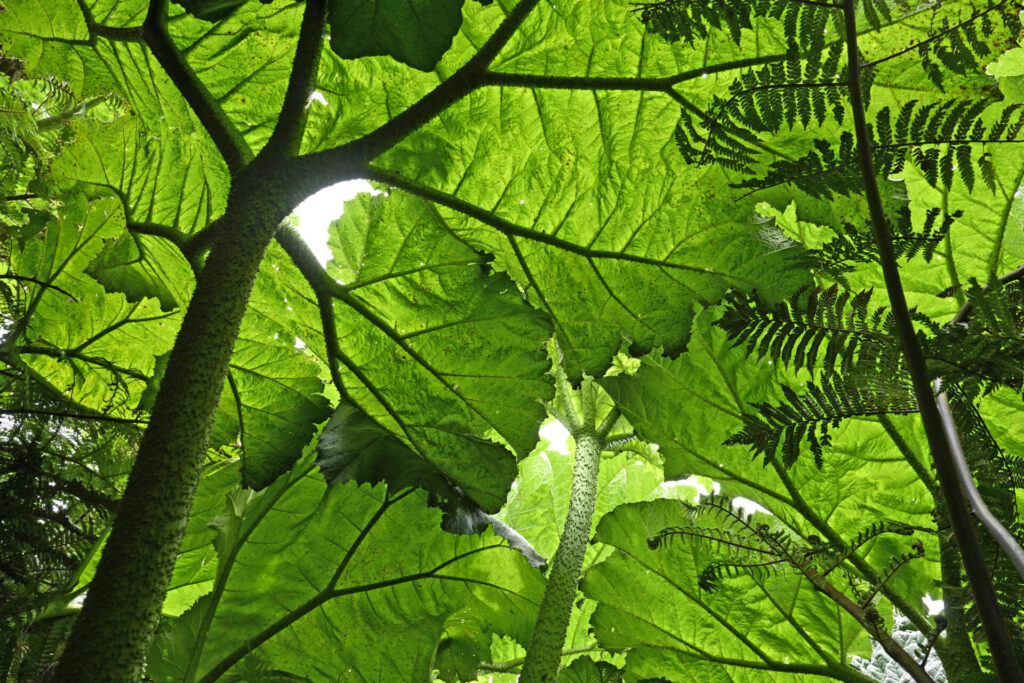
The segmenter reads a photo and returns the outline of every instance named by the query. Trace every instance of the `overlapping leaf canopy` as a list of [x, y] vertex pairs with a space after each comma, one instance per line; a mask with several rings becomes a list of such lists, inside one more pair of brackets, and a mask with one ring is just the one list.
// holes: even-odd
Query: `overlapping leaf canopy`
[[[210, 460], [167, 602], [165, 627], [149, 658], [158, 680], [307, 678], [421, 679], [434, 670], [469, 681], [480, 662], [519, 654], [492, 634], [526, 643], [541, 575], [493, 536], [448, 536], [426, 500], [459, 501], [499, 515], [549, 557], [564, 510], [570, 467], [556, 456], [528, 458], [553, 391], [547, 343], [554, 336], [573, 379], [639, 358], [638, 370], [606, 376], [600, 383], [642, 438], [659, 445], [666, 480], [698, 475], [718, 480], [726, 494], [757, 500], [798, 538], [850, 539], [871, 521], [896, 519], [921, 529], [926, 557], [888, 580], [877, 609], [885, 617], [894, 605], [928, 628], [920, 601], [943, 577], [927, 453], [913, 417], [851, 420], [836, 430], [821, 468], [805, 456], [791, 469], [752, 459], [742, 446], [724, 446], [756, 403], [781, 401], [780, 384], [799, 390], [810, 377], [733, 347], [714, 322], [729, 288], [777, 302], [814, 281], [803, 253], [853, 224], [863, 230], [866, 211], [858, 196], [814, 194], [807, 182], [738, 189], [745, 176], [724, 165], [691, 165], [677, 147], [677, 123], [713, 106], [740, 70], [783, 61], [790, 46], [786, 21], [758, 18], [752, 31], [713, 30], [698, 44], [671, 43], [648, 32], [627, 2], [537, 3], [471, 90], [364, 167], [384, 193], [354, 199], [329, 231], [332, 259], [323, 269], [287, 229], [268, 251], [248, 305], [210, 438]], [[80, 99], [114, 95], [125, 103], [115, 116], [70, 119], [67, 146], [43, 169], [48, 195], [1, 235], [9, 248], [10, 333], [2, 343], [19, 378], [65, 397], [80, 415], [145, 421], [202, 261], [209, 227], [225, 211], [231, 175], [194, 112], [141, 37], [147, 2], [12, 0], [0, 16], [3, 50], [25, 59], [30, 77], [54, 76]], [[701, 554], [648, 549], [647, 539], [685, 514], [650, 466], [629, 465], [621, 455], [604, 470], [599, 516], [626, 502], [601, 522], [568, 648], [629, 651], [628, 675], [679, 680], [772, 676], [784, 681], [824, 672], [857, 680], [848, 658], [870, 650], [867, 634], [797, 575], [740, 580], [708, 598], [697, 586]], [[395, 119], [468, 62], [516, 3], [334, 2], [300, 153], [313, 156], [359, 139]], [[942, 325], [965, 296], [937, 297], [946, 289], [1004, 274], [1024, 262], [1023, 157], [1013, 144], [977, 146], [991, 174], [969, 188], [962, 172], [940, 184], [927, 164], [910, 163], [885, 183], [891, 205], [909, 210], [911, 228], [920, 230], [933, 206], [955, 218], [931, 260], [907, 259], [904, 273], [910, 303]], [[229, 1], [170, 6], [170, 39], [249, 154], [266, 144], [280, 111], [304, 3]], [[861, 48], [876, 65], [870, 112], [941, 98], [910, 46], [939, 25], [973, 14], [969, 3], [953, 1], [864, 27]], [[842, 125], [831, 118], [807, 130], [799, 124], [761, 141], [757, 170], [808, 154], [814, 137], [838, 140]], [[1019, 47], [991, 66], [1004, 99], [993, 98], [987, 121], [1022, 99]], [[907, 543], [880, 537], [851, 557], [851, 571], [870, 584]], [[1002, 390], [980, 400], [992, 432], [1011, 445], [1020, 399]], [[947, 72], [942, 85], [968, 99], [991, 95], [993, 81], [981, 72]], [[843, 276], [851, 289], [883, 288], [878, 268], [868, 261]], [[597, 681], [598, 665], [580, 658], [564, 676]], [[994, 61], [1013, 39], [1000, 27], [986, 38]], [[319, 434], [319, 470], [307, 446]]]

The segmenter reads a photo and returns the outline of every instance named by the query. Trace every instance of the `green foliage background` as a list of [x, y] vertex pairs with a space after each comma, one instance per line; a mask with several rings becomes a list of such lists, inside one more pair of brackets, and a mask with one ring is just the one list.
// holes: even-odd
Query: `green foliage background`
[[[696, 475], [765, 508], [756, 517], [805, 545], [848, 543], [873, 522], [897, 521], [914, 529], [913, 538], [881, 534], [852, 551], [833, 581], [852, 594], [878, 588], [872, 604], [890, 630], [895, 607], [929, 638], [936, 629], [920, 598], [943, 596], [951, 626], [934, 653], [953, 681], [989, 665], [945, 523], [925, 439], [911, 404], [885, 319], [847, 339], [851, 358], [890, 362], [886, 400], [782, 445], [757, 441], [758, 417], [834, 377], [833, 360], [787, 358], [781, 344], [747, 345], [725, 321], [744, 305], [774, 311], [788, 300], [798, 321], [808, 287], [837, 285], [872, 310], [884, 304], [882, 275], [867, 240], [867, 206], [843, 168], [844, 101], [773, 91], [772, 78], [819, 79], [837, 29], [786, 14], [708, 18], [693, 42], [667, 19], [681, 2], [641, 11], [625, 1], [536, 2], [484, 70], [462, 73], [517, 2], [328, 2], [328, 27], [301, 132], [297, 164], [281, 171], [296, 197], [335, 182], [331, 150], [363, 144], [456, 80], [465, 91], [355, 164], [383, 193], [358, 196], [329, 228], [331, 259], [323, 269], [286, 225], [260, 264], [211, 429], [206, 464], [145, 671], [150, 680], [466, 680], [518, 671], [545, 581], [505, 532], [480, 528], [495, 515], [545, 558], [554, 555], [571, 485], [571, 457], [536, 442], [554, 394], [549, 341], [555, 339], [572, 382], [592, 375], [649, 454], [619, 453], [602, 461], [594, 529], [559, 680], [871, 680], [850, 661], [871, 654], [871, 634], [796, 571], [737, 575], [710, 592], [700, 577], [721, 549], [685, 541], [654, 551], [647, 539], [688, 522], [695, 488], [664, 484]], [[0, 45], [25, 63], [29, 80], [2, 84], [2, 400], [5, 414], [65, 430], [120, 429], [116, 447], [130, 450], [147, 420], [213, 233], [239, 177], [140, 29], [150, 7], [141, 0], [9, 0], [0, 14]], [[1015, 143], [1024, 99], [1024, 56], [1015, 3], [943, 2], [916, 7], [875, 1], [862, 8], [860, 46], [871, 69], [869, 114], [881, 156], [879, 180], [899, 238], [905, 291], [932, 346], [932, 372], [964, 380], [966, 406], [1003, 450], [982, 444], [971, 454], [984, 493], [1002, 489], [997, 512], [1018, 536], [1020, 404], [1021, 315], [1015, 300], [976, 337], [944, 337], [942, 329], [976, 290], [1024, 264], [1024, 155]], [[168, 37], [246, 157], [261, 151], [278, 123], [306, 2], [191, 2], [168, 7]], [[88, 528], [70, 565], [44, 583], [22, 581], [0, 566], [3, 594], [20, 596], [5, 610], [2, 662], [9, 680], [34, 680], [52, 661], [93, 570], [112, 515], [74, 506], [67, 523]], [[116, 500], [126, 478], [107, 450], [57, 446], [50, 455], [105, 474], [102, 495]], [[1014, 634], [1024, 633], [1020, 579], [987, 547]], [[888, 565], [915, 541], [925, 554], [882, 581]], [[478, 520], [470, 534], [449, 533], [460, 514]], [[956, 355], [996, 338], [974, 365]], [[898, 111], [926, 112], [900, 129]], [[821, 314], [830, 339], [846, 328]], [[57, 546], [56, 530], [28, 547]]]

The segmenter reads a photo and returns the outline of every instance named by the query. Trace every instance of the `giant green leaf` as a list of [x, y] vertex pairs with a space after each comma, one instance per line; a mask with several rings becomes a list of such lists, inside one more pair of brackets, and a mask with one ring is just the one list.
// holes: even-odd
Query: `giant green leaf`
[[627, 649], [627, 669], [639, 677], [663, 676], [672, 680], [764, 680], [797, 681], [812, 673], [841, 680], [858, 680], [845, 665], [850, 654], [867, 651], [867, 635], [846, 615], [801, 577], [783, 573], [760, 578], [743, 577], [727, 580], [713, 593], [699, 589], [698, 574], [714, 555], [705, 548], [682, 540], [666, 549], [652, 550], [646, 540], [667, 527], [684, 525], [690, 513], [676, 500], [660, 500], [619, 507], [598, 526], [597, 538], [621, 550], [588, 572], [583, 582], [584, 593], [599, 602], [592, 623], [599, 642], [608, 648]]
[[[740, 446], [723, 444], [742, 427], [740, 416], [759, 402], [776, 402], [781, 395], [778, 382], [793, 382], [784, 372], [777, 375], [767, 359], [755, 363], [742, 346], [731, 348], [723, 331], [710, 325], [716, 314], [714, 309], [702, 313], [686, 353], [673, 361], [656, 353], [645, 356], [635, 377], [619, 375], [601, 381], [642, 437], [659, 445], [667, 479], [684, 479], [693, 474], [717, 480], [727, 494], [755, 500], [804, 536], [835, 537], [851, 540], [873, 521], [893, 520], [926, 527], [931, 525], [934, 500], [909, 463], [877, 422], [870, 418], [845, 421], [838, 430], [819, 470], [808, 449], [792, 468], [783, 469], [777, 458], [767, 465]], [[932, 578], [938, 574], [938, 550], [930, 537], [921, 537], [927, 548], [927, 562], [898, 577], [894, 583], [908, 602], [920, 609], [920, 597], [932, 588]], [[894, 418], [912, 450], [906, 457], [927, 458], [923, 436], [917, 429], [916, 417]], [[863, 548], [867, 563], [880, 572], [898, 550], [885, 538]]]
[[535, 430], [544, 413], [538, 401], [551, 397], [544, 344], [551, 331], [544, 315], [526, 305], [513, 282], [501, 274], [492, 273], [480, 255], [449, 229], [430, 204], [398, 193], [391, 196], [362, 196], [348, 204], [345, 215], [332, 226], [331, 248], [335, 256], [327, 271], [340, 282], [332, 312], [337, 325], [338, 349], [328, 349], [347, 374], [345, 390], [357, 404], [486, 510], [497, 510], [515, 474], [513, 458], [502, 441], [517, 454], [527, 454], [535, 442]]
[[69, 203], [14, 256], [14, 263], [24, 279], [20, 347], [31, 368], [45, 381], [89, 409], [127, 416], [136, 406], [147, 377], [154, 370], [156, 357], [169, 349], [178, 326], [178, 314], [162, 311], [156, 299], [129, 300], [121, 293], [108, 293], [85, 272], [107, 242], [127, 238], [119, 202], [109, 197], [90, 203], [82, 196]]
[[[723, 24], [693, 44], [666, 41], [647, 31], [627, 0], [562, 3], [359, 0], [330, 2], [330, 36], [311, 46], [322, 57], [306, 103], [279, 119], [307, 3], [216, 1], [170, 4], [165, 43], [139, 30], [150, 4], [142, 0], [9, 0], [0, 16], [0, 43], [34, 75], [53, 77], [81, 99], [111, 93], [125, 104], [116, 121], [77, 120], [54, 162], [38, 157], [49, 195], [31, 200], [35, 219], [11, 237], [0, 228], [0, 255], [12, 254], [3, 285], [20, 324], [3, 344], [19, 372], [99, 417], [144, 421], [203, 256], [189, 241], [236, 207], [262, 202], [283, 216], [306, 192], [361, 175], [377, 181], [389, 194], [353, 201], [330, 234], [334, 261], [320, 271], [284, 240], [268, 249], [250, 297], [211, 434], [211, 460], [240, 459], [204, 479], [165, 607], [165, 640], [149, 661], [154, 679], [196, 679], [226, 661], [225, 680], [282, 680], [471, 678], [478, 659], [517, 660], [514, 641], [526, 642], [530, 608], [539, 573], [487, 537], [447, 537], [424, 501], [462, 496], [505, 519], [550, 556], [565, 507], [569, 458], [530, 454], [551, 388], [544, 343], [556, 336], [574, 382], [586, 373], [600, 378], [621, 348], [640, 369], [601, 380], [629, 423], [659, 447], [670, 479], [698, 475], [764, 506], [803, 544], [818, 536], [847, 541], [872, 521], [898, 519], [916, 527], [926, 555], [888, 579], [877, 608], [885, 617], [897, 602], [927, 631], [919, 600], [925, 592], [954, 596], [957, 586], [938, 585], [938, 532], [928, 453], [915, 417], [893, 418], [890, 433], [870, 415], [837, 425], [818, 469], [806, 451], [789, 470], [724, 443], [759, 402], [781, 401], [780, 384], [802, 391], [806, 379], [731, 347], [712, 323], [722, 293], [735, 288], [776, 301], [813, 280], [789, 234], [814, 247], [818, 228], [867, 230], [863, 197], [813, 198], [786, 182], [749, 194], [735, 168], [691, 164], [678, 152], [676, 123], [711, 107], [741, 74], [766, 102], [793, 93], [749, 81], [765, 60], [780, 78], [800, 71], [783, 58], [804, 26], [796, 14], [757, 20], [733, 37]], [[636, 502], [689, 489], [656, 488], [654, 471], [619, 455], [602, 470], [599, 541], [588, 554], [587, 598], [574, 616], [570, 645], [629, 651], [626, 677], [707, 680], [792, 678], [796, 663], [817, 665], [867, 648], [864, 633], [794, 575], [729, 580], [713, 597], [694, 593], [694, 575], [705, 560], [683, 545], [650, 552], [645, 539], [664, 524], [683, 522], [675, 501]], [[965, 50], [988, 49], [1007, 104], [1014, 103], [1019, 54], [997, 54], [1013, 43], [1012, 7], [946, 0], [875, 18], [879, 3], [863, 4], [858, 36], [872, 85], [868, 115], [911, 101], [995, 97], [997, 90], [979, 68], [959, 69]], [[919, 157], [882, 184], [887, 211], [908, 207], [918, 230], [927, 211], [963, 212], [930, 265], [918, 257], [901, 264], [904, 289], [918, 312], [943, 325], [963, 299], [936, 296], [947, 287], [1008, 272], [1024, 260], [1018, 207], [1021, 166], [1016, 144], [978, 143], [988, 175], [938, 191], [924, 180]], [[836, 141], [847, 120], [756, 131], [756, 172], [807, 153], [816, 137]], [[300, 125], [302, 159], [259, 159], [267, 196], [247, 190], [260, 179], [242, 168], [278, 125]], [[991, 434], [1012, 449], [1020, 398], [999, 390], [979, 400]], [[883, 536], [864, 545], [843, 568], [859, 579], [882, 572], [907, 541]], [[530, 10], [483, 67], [459, 73], [517, 6]], [[323, 592], [363, 530], [369, 530], [336, 585], [369, 587], [382, 578], [402, 583], [344, 595]], [[320, 444], [322, 473], [294, 463], [338, 397]], [[868, 262], [849, 275], [848, 285], [882, 290], [878, 269]], [[444, 567], [456, 579], [408, 579], [465, 551], [480, 551]], [[581, 658], [564, 675], [590, 679], [609, 673]], [[761, 200], [778, 210], [773, 227], [753, 213]], [[791, 671], [737, 670], [735, 657]], [[248, 642], [256, 649], [237, 660], [229, 654]], [[939, 70], [946, 94], [926, 80]], [[944, 582], [959, 574], [947, 555]], [[239, 475], [263, 491], [234, 487]], [[967, 29], [979, 11], [993, 20]], [[395, 649], [379, 648], [375, 628]]]
[[333, 0], [329, 5], [330, 41], [332, 49], [342, 58], [354, 58], [377, 55], [389, 55], [400, 61], [425, 71], [431, 70], [449, 46], [462, 21], [462, 0]]
[[[349, 674], [392, 680], [419, 680], [429, 677], [438, 645], [454, 641], [471, 650], [488, 649], [491, 633], [502, 633], [522, 640], [528, 637], [541, 583], [541, 574], [489, 532], [480, 536], [451, 535], [440, 530], [440, 513], [425, 507], [423, 495], [411, 491], [388, 493], [384, 487], [352, 484], [326, 486], [305, 461], [262, 492], [226, 488], [219, 477], [204, 478], [203, 484], [229, 496], [225, 513], [210, 521], [217, 531], [218, 565], [214, 589], [174, 623], [168, 633], [158, 641], [149, 668], [156, 681], [201, 678], [217, 666], [222, 673], [257, 666], [254, 660], [269, 659], [277, 670], [312, 679]], [[382, 638], [388, 641], [387, 651], [376, 647]], [[231, 653], [249, 654], [249, 663]], [[253, 601], [253, 588], [262, 596]]]

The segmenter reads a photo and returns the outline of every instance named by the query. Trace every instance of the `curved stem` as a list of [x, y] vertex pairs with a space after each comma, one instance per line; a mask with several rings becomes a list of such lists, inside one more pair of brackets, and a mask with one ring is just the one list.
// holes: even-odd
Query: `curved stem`
[[1024, 551], [1013, 536], [990, 511], [974, 483], [972, 473], [967, 463], [946, 392], [942, 390], [942, 381], [937, 379], [934, 383], [937, 394], [938, 408], [951, 446], [957, 477], [976, 517], [1006, 554], [1020, 576], [1024, 579]]
[[294, 156], [298, 151], [307, 118], [305, 108], [317, 74], [327, 11], [327, 0], [307, 0], [305, 7], [292, 69], [281, 110], [271, 136], [260, 155], [287, 157]]
[[151, 0], [148, 12], [142, 28], [142, 34], [145, 42], [173, 83], [200, 120], [231, 172], [239, 170], [252, 159], [252, 153], [240, 132], [235, 128], [206, 87], [187, 64], [168, 34], [167, 27], [167, 0]]
[[520, 0], [475, 55], [453, 74], [420, 100], [373, 131], [344, 145], [302, 156], [295, 174], [299, 177], [308, 177], [311, 181], [306, 188], [310, 194], [337, 181], [348, 179], [347, 173], [353, 161], [369, 162], [430, 121], [441, 112], [483, 84], [489, 66], [540, 0]]
[[596, 497], [597, 480], [602, 444], [595, 432], [587, 430], [574, 434], [576, 449], [570, 505], [564, 529], [552, 563], [545, 592], [526, 656], [520, 680], [524, 683], [552, 682], [556, 679], [569, 620], [590, 532]]
[[[946, 392], [942, 388], [941, 381], [937, 379], [934, 384], [938, 405], [950, 443], [959, 481], [965, 492], [972, 509], [980, 522], [1003, 549], [1020, 575], [1024, 579], [1024, 551], [1013, 536], [994, 516], [988, 508], [975, 485], [972, 474], [965, 458]], [[949, 325], [954, 325], [965, 321], [973, 312], [973, 303], [968, 299], [957, 312]], [[999, 277], [998, 281], [1003, 284], [1015, 281], [1024, 277], [1024, 264], [1005, 275]]]
[[875, 241], [895, 324], [909, 372], [951, 524], [989, 644], [995, 669], [1002, 681], [1024, 681], [1024, 673], [1014, 653], [1014, 647], [1006, 626], [963, 493], [958, 482], [950, 446], [934, 396], [923, 353], [915, 333], [903, 288], [873, 164], [871, 140], [867, 125], [861, 80], [861, 67], [856, 30], [856, 0], [845, 0], [843, 7], [850, 78], [849, 92], [857, 146], [857, 153]]

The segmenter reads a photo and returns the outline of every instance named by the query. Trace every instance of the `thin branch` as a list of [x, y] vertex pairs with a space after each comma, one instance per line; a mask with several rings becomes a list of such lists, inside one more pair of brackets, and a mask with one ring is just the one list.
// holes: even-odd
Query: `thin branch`
[[325, 340], [327, 355], [326, 361], [335, 387], [344, 396], [345, 390], [335, 357], [339, 344], [333, 310], [333, 300], [331, 294], [331, 284], [338, 284], [329, 278], [324, 270], [320, 268], [315, 256], [300, 235], [290, 226], [282, 225], [275, 234], [275, 238], [292, 260], [314, 292], [321, 318], [321, 325]]
[[963, 21], [939, 32], [934, 35], [911, 46], [886, 56], [866, 63], [861, 66], [862, 69], [872, 68], [877, 65], [896, 58], [915, 50], [919, 50], [924, 46], [934, 41], [940, 40], [944, 37], [975, 21], [987, 13], [1000, 8], [1005, 4], [1005, 0], [1004, 1], [988, 7]]
[[813, 585], [849, 614], [879, 642], [886, 653], [901, 666], [910, 677], [918, 683], [934, 683], [934, 680], [912, 656], [892, 638], [891, 634], [884, 629], [884, 621], [873, 608], [863, 608], [840, 591], [812, 567], [805, 565], [798, 565], [802, 573], [811, 581]]
[[145, 41], [161, 66], [194, 112], [214, 143], [232, 173], [236, 172], [252, 160], [252, 153], [239, 131], [235, 128], [206, 87], [187, 64], [184, 58], [170, 38], [167, 28], [167, 0], [151, 0], [142, 32]]
[[[796, 510], [834, 547], [840, 548], [844, 546], [845, 542], [829, 523], [810, 507], [785, 469], [774, 458], [769, 461], [790, 497], [787, 503]], [[900, 594], [883, 585], [882, 592], [898, 610], [906, 616], [922, 632], [927, 632], [931, 625], [930, 620]], [[853, 553], [846, 559], [872, 584], [880, 583], [880, 576], [858, 553]]]
[[604, 445], [608, 445], [608, 435], [622, 414], [620, 408], [617, 406], [613, 406], [612, 410], [607, 415], [597, 429], [597, 434]]
[[503, 86], [548, 89], [632, 91], [650, 91], [667, 93], [677, 84], [716, 73], [737, 69], [768, 64], [786, 60], [786, 54], [779, 54], [736, 60], [689, 70], [672, 76], [652, 78], [628, 77], [569, 77], [487, 71], [481, 81], [481, 86]]
[[87, 414], [35, 409], [19, 409], [0, 407], [0, 414], [5, 415], [35, 415], [59, 418], [80, 420], [109, 422], [121, 424], [143, 425], [148, 424], [148, 420], [144, 419], [121, 418], [109, 416], [101, 414]]
[[197, 261], [200, 255], [211, 248], [216, 233], [221, 224], [220, 219], [217, 219], [205, 226], [205, 227], [189, 236], [180, 246], [182, 252], [191, 263]]
[[918, 147], [928, 145], [954, 145], [987, 144], [1016, 143], [1024, 143], [1024, 139], [993, 138], [957, 139], [943, 139], [938, 138], [929, 140], [917, 140], [898, 143], [894, 143], [872, 146], [873, 151], [885, 149], [898, 149], [912, 147]]
[[115, 42], [133, 42], [140, 43], [144, 40], [142, 26], [118, 27], [107, 26], [96, 21], [91, 8], [84, 0], [78, 0], [77, 4], [84, 20], [90, 36], [86, 43], [95, 46], [94, 36], [99, 36]]
[[144, 382], [148, 382], [150, 378], [145, 374], [135, 370], [119, 366], [104, 358], [96, 356], [88, 356], [75, 349], [64, 349], [46, 346], [34, 345], [23, 345], [16, 348], [17, 354], [44, 355], [62, 361], [71, 358], [102, 367], [111, 372], [125, 375]]
[[966, 459], [946, 392], [942, 388], [942, 382], [940, 377], [933, 382], [937, 395], [937, 406], [949, 441], [958, 480], [976, 517], [989, 534], [1004, 551], [1020, 576], [1024, 579], [1024, 551], [1013, 536], [988, 508], [974, 483], [972, 473]]
[[5, 279], [29, 282], [40, 286], [44, 289], [49, 288], [61, 293], [68, 297], [73, 301], [77, 303], [79, 300], [73, 295], [67, 291], [51, 283], [45, 282], [33, 277], [18, 275], [9, 273], [7, 274], [0, 275], [0, 279]]
[[498, 216], [492, 212], [476, 206], [449, 194], [415, 183], [397, 175], [371, 166], [366, 168], [365, 177], [385, 183], [407, 192], [457, 211], [488, 225], [509, 237], [519, 237], [532, 241], [543, 243], [581, 256], [626, 261], [664, 268], [682, 270], [707, 276], [712, 275], [728, 280], [751, 283], [742, 277], [698, 267], [623, 252], [594, 249], [579, 245], [548, 234], [522, 227]]
[[294, 156], [298, 151], [306, 121], [306, 106], [316, 78], [326, 18], [326, 0], [307, 0], [304, 12], [291, 73], [278, 119], [270, 138], [260, 153], [260, 157]]
[[189, 241], [189, 237], [183, 233], [173, 228], [167, 226], [151, 223], [139, 223], [130, 221], [126, 223], [126, 227], [129, 232], [134, 233], [158, 237], [170, 241], [181, 249]]
[[[950, 326], [963, 322], [973, 314], [973, 303], [968, 299], [961, 307], [949, 323]], [[1022, 265], [1012, 271], [998, 278], [998, 281], [1002, 284], [1006, 284], [1024, 278], [1024, 265]]]

